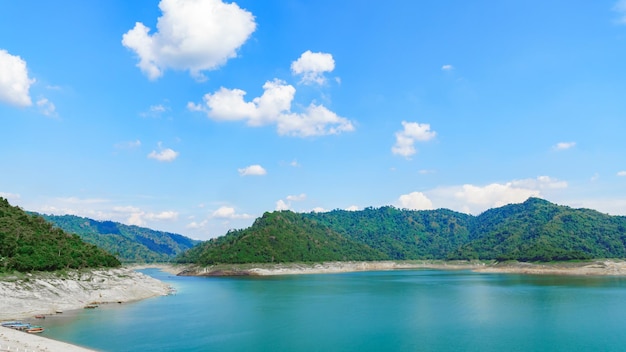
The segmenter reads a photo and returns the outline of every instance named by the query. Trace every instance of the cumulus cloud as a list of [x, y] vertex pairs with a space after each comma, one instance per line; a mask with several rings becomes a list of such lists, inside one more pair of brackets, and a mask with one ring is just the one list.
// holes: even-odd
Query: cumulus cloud
[[319, 52], [314, 53], [309, 50], [307, 50], [295, 61], [291, 65], [291, 70], [294, 75], [302, 75], [301, 82], [305, 84], [312, 84], [314, 83], [322, 85], [327, 81], [324, 73], [333, 71], [335, 67], [335, 62], [331, 54]]
[[276, 203], [275, 210], [278, 211], [289, 210], [291, 205], [286, 202], [283, 200], [278, 200]]
[[128, 224], [138, 226], [145, 226], [151, 221], [176, 221], [178, 218], [178, 212], [172, 211], [166, 211], [158, 213], [148, 212], [143, 211], [135, 207], [130, 206], [128, 207], [117, 207], [115, 210], [122, 213], [129, 213], [128, 217], [126, 221]]
[[405, 158], [409, 158], [417, 152], [414, 146], [415, 142], [425, 142], [435, 138], [436, 132], [430, 130], [430, 124], [422, 124], [415, 122], [410, 122], [402, 121], [403, 129], [404, 130], [396, 132], [396, 142], [392, 149], [393, 154], [404, 156]]
[[13, 105], [22, 107], [31, 106], [32, 102], [29, 92], [30, 86], [36, 81], [28, 77], [27, 63], [21, 57], [12, 55], [5, 50], [0, 49], [0, 101]]
[[267, 171], [260, 165], [256, 164], [255, 165], [251, 165], [244, 168], [242, 168], [238, 169], [238, 171], [241, 176], [259, 176], [266, 175]]
[[156, 161], [163, 162], [171, 162], [175, 160], [179, 155], [179, 152], [177, 152], [169, 148], [163, 148], [161, 147], [161, 143], [159, 143], [159, 151], [154, 150], [150, 153], [148, 154], [148, 158], [158, 160]]
[[454, 67], [452, 65], [448, 64], [444, 65], [441, 68], [442, 71], [450, 71], [454, 69]]
[[288, 195], [285, 199], [281, 199], [276, 202], [276, 205], [275, 210], [279, 211], [284, 210], [290, 210], [292, 207], [292, 202], [298, 202], [305, 201], [307, 197], [308, 196], [304, 193], [297, 195]]
[[226, 206], [223, 206], [213, 212], [211, 216], [212, 218], [227, 219], [247, 219], [251, 218], [251, 216], [247, 214], [237, 214], [235, 208]]
[[301, 193], [303, 194], [295, 195], [289, 195], [285, 198], [289, 201], [302, 201], [306, 200], [307, 196], [305, 193]]
[[150, 28], [146, 27], [143, 23], [137, 22], [134, 28], [124, 34], [122, 40], [123, 45], [136, 53], [139, 59], [138, 68], [152, 80], [156, 79], [163, 75], [163, 71], [169, 68], [177, 70], [189, 70], [192, 76], [199, 80], [203, 80], [202, 71], [215, 69], [225, 64], [227, 60], [237, 56], [237, 51], [247, 40], [257, 27], [252, 13], [240, 8], [236, 3], [225, 3], [220, 0], [163, 0], [158, 4], [163, 15], [157, 19], [157, 32], [150, 34]]
[[263, 86], [264, 92], [261, 96], [247, 102], [243, 99], [247, 92], [239, 89], [233, 89], [221, 88], [213, 94], [206, 94], [203, 99], [205, 104], [188, 103], [188, 108], [192, 111], [201, 111], [206, 112], [209, 118], [220, 121], [245, 121], [250, 126], [257, 127], [271, 124], [275, 124], [280, 135], [303, 137], [338, 134], [344, 132], [349, 132], [355, 130], [352, 122], [345, 118], [339, 116], [322, 105], [311, 104], [300, 113], [292, 112], [291, 107], [295, 94], [295, 88], [281, 80], [267, 81]]
[[496, 183], [480, 186], [469, 184], [459, 186], [443, 187], [426, 192], [430, 198], [440, 207], [448, 208], [466, 213], [477, 214], [490, 208], [503, 206], [503, 205], [522, 202], [531, 197], [542, 197], [544, 192], [567, 188], [568, 186], [567, 182], [552, 178], [548, 176], [541, 176], [534, 178], [515, 180], [504, 183]]
[[427, 196], [421, 192], [412, 192], [412, 193], [401, 195], [398, 200], [397, 205], [401, 208], [405, 209], [418, 210], [428, 210], [433, 209], [433, 205], [431, 200]]
[[360, 206], [352, 205], [348, 207], [344, 210], [351, 211], [357, 211], [361, 210]]
[[624, 177], [626, 177], [626, 171], [619, 171], [618, 173], [617, 171], [617, 176]]
[[552, 148], [558, 151], [566, 150], [569, 149], [573, 148], [576, 144], [575, 142], [559, 142]]

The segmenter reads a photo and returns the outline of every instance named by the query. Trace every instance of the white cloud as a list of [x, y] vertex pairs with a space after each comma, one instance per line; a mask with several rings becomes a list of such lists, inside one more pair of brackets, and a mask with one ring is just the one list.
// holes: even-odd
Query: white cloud
[[415, 122], [410, 122], [402, 121], [403, 129], [404, 130], [396, 132], [396, 142], [392, 149], [392, 154], [400, 155], [408, 158], [417, 152], [414, 145], [417, 141], [425, 142], [435, 138], [436, 132], [430, 130], [430, 124], [422, 124]]
[[307, 49], [296, 61], [292, 62], [291, 67], [292, 73], [295, 75], [302, 75], [301, 83], [308, 84], [316, 83], [321, 85], [325, 83], [326, 79], [324, 73], [333, 71], [335, 67], [335, 63], [331, 54], [318, 52], [319, 53], [314, 53]]
[[348, 207], [344, 210], [351, 211], [357, 211], [361, 210], [360, 206], [352, 205]]
[[303, 194], [295, 195], [288, 195], [286, 198], [286, 200], [291, 201], [302, 201], [306, 200], [307, 196], [305, 193], [301, 193]]
[[617, 171], [617, 176], [624, 177], [626, 176], [626, 171], [619, 171], [618, 173]]
[[266, 175], [267, 171], [260, 165], [256, 164], [257, 165], [251, 165], [244, 168], [242, 168], [238, 169], [239, 174], [242, 176], [257, 176]]
[[177, 70], [189, 70], [192, 76], [199, 80], [205, 79], [200, 71], [213, 70], [225, 64], [227, 60], [237, 56], [237, 51], [247, 40], [256, 28], [254, 17], [250, 12], [242, 9], [235, 3], [225, 3], [219, 0], [162, 0], [159, 4], [162, 13], [157, 22], [157, 31], [149, 35], [150, 29], [138, 21], [134, 28], [123, 35], [122, 44], [136, 53], [139, 58], [138, 68], [152, 80], [156, 79], [163, 75], [163, 71], [169, 68]]
[[213, 218], [228, 219], [249, 219], [251, 216], [247, 214], [237, 214], [234, 208], [226, 206], [223, 206], [218, 209], [212, 213], [211, 217]]
[[540, 176], [534, 179], [529, 179], [515, 180], [504, 183], [494, 183], [482, 186], [467, 184], [460, 186], [442, 187], [426, 192], [430, 198], [437, 206], [467, 213], [476, 214], [491, 208], [498, 207], [508, 204], [523, 202], [530, 197], [543, 197], [545, 192], [550, 192], [568, 187], [567, 182], [558, 180], [547, 176]]
[[279, 211], [282, 210], [291, 210], [292, 206], [292, 202], [298, 202], [305, 201], [307, 197], [308, 196], [304, 193], [297, 195], [288, 195], [285, 199], [281, 199], [276, 202], [276, 205], [275, 210]]
[[171, 162], [175, 160], [179, 155], [179, 152], [177, 152], [169, 148], [162, 149], [161, 147], [161, 143], [159, 143], [159, 147], [160, 151], [153, 150], [149, 155], [148, 153], [148, 158], [158, 160], [156, 161], [165, 162]]
[[618, 21], [619, 24], [626, 24], [626, 0], [620, 0], [614, 5], [613, 10], [619, 13], [620, 13], [620, 17]]
[[428, 210], [433, 209], [433, 205], [431, 200], [427, 196], [420, 192], [413, 192], [408, 194], [400, 196], [397, 203], [400, 208], [415, 210]]
[[178, 218], [178, 212], [174, 211], [162, 211], [164, 212], [156, 213], [149, 213], [145, 214], [145, 219], [149, 220], [164, 221], [170, 221], [177, 220]]
[[29, 92], [30, 87], [36, 80], [29, 78], [26, 63], [21, 57], [12, 55], [5, 50], [0, 49], [0, 101], [13, 105], [24, 107], [33, 105]]
[[553, 148], [556, 150], [565, 150], [573, 148], [576, 144], [575, 142], [558, 142]]
[[312, 209], [312, 212], [318, 213], [322, 213], [327, 212], [329, 211], [321, 207], [316, 207]]
[[9, 202], [13, 202], [20, 199], [21, 197], [21, 195], [20, 194], [4, 192], [0, 192], [0, 197], [7, 199]]
[[188, 103], [188, 108], [193, 111], [205, 111], [209, 118], [220, 121], [246, 121], [248, 125], [254, 127], [272, 124], [276, 124], [278, 133], [282, 135], [305, 137], [336, 134], [353, 131], [355, 126], [345, 118], [339, 116], [322, 105], [311, 104], [300, 113], [291, 112], [291, 105], [295, 95], [295, 88], [281, 80], [267, 81], [263, 86], [264, 92], [261, 97], [255, 98], [249, 102], [244, 101], [245, 91], [238, 89], [229, 89], [223, 88], [212, 94], [206, 94], [203, 99], [206, 105]]
[[208, 220], [204, 220], [200, 222], [193, 221], [185, 226], [185, 228], [195, 230], [204, 228], [208, 224]]
[[450, 71], [454, 69], [454, 67], [452, 65], [448, 64], [444, 65], [441, 68], [442, 71]]
[[291, 205], [287, 203], [283, 200], [281, 199], [276, 202], [276, 205], [275, 210], [278, 211], [289, 210]]
[[57, 116], [56, 109], [55, 105], [46, 98], [40, 98], [36, 103], [36, 104], [39, 108], [41, 113], [46, 116], [51, 117], [55, 117]]

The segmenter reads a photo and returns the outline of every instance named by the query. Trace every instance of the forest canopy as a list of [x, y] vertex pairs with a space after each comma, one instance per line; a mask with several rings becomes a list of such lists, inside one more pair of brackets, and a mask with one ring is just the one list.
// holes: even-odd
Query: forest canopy
[[23, 271], [51, 271], [63, 269], [71, 269], [106, 267], [116, 267], [122, 264], [112, 255], [94, 245], [83, 242], [79, 236], [74, 234], [69, 234], [47, 222], [44, 218], [27, 213], [18, 207], [11, 206], [6, 199], [0, 197], [0, 272]]

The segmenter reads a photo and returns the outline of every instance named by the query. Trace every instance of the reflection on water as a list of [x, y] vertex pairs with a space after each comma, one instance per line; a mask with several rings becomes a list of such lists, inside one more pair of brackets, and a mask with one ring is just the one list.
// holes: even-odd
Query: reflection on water
[[47, 336], [105, 351], [557, 351], [623, 351], [626, 338], [622, 331], [626, 315], [626, 280], [619, 278], [483, 274], [461, 271], [412, 270], [255, 278], [209, 278], [177, 277], [154, 270], [144, 271], [175, 286], [178, 291], [176, 295], [151, 299], [131, 304], [101, 306], [100, 309], [80, 311], [46, 319]]

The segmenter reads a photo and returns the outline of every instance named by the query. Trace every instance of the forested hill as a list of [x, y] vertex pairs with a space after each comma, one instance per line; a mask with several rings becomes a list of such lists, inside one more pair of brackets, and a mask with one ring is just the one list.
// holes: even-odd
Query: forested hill
[[247, 229], [231, 231], [226, 235], [203, 243], [191, 249], [179, 256], [178, 261], [206, 265], [218, 263], [253, 263], [276, 262], [305, 262], [328, 261], [365, 260], [381, 260], [386, 258], [385, 254], [364, 244], [342, 236], [326, 226], [321, 225], [296, 213], [288, 211], [266, 213]]
[[116, 258], [98, 247], [84, 242], [76, 235], [69, 234], [60, 229], [55, 228], [41, 217], [29, 214], [17, 207], [11, 206], [7, 200], [0, 197], [0, 272], [21, 271], [50, 271], [69, 268], [108, 267], [118, 267], [121, 263]]
[[166, 262], [200, 242], [178, 234], [153, 230], [148, 228], [126, 225], [111, 221], [97, 221], [92, 219], [70, 215], [57, 216], [53, 215], [40, 215], [45, 219], [65, 231], [79, 235], [85, 241], [95, 245], [115, 255], [123, 262]]
[[577, 209], [556, 205], [538, 198], [529, 198], [526, 202], [491, 209], [476, 217], [444, 209], [423, 211], [402, 210], [393, 207], [367, 208], [361, 211], [336, 210], [331, 212], [298, 214], [288, 211], [266, 213], [248, 229], [233, 231], [222, 237], [203, 243], [179, 257], [180, 261], [202, 264], [225, 263], [311, 261], [336, 260], [367, 260], [464, 259], [540, 261], [598, 258], [626, 258], [626, 217], [606, 215], [590, 209]]

